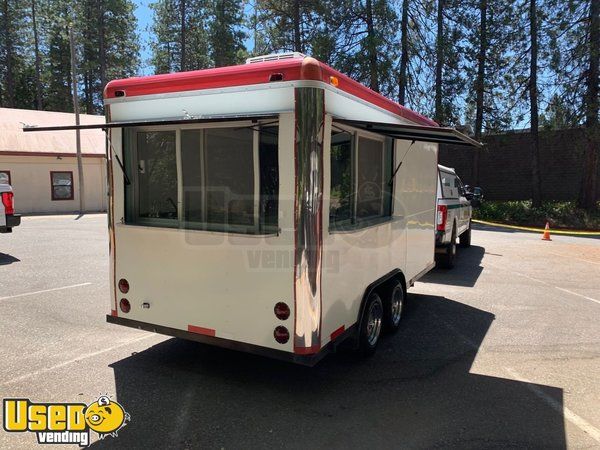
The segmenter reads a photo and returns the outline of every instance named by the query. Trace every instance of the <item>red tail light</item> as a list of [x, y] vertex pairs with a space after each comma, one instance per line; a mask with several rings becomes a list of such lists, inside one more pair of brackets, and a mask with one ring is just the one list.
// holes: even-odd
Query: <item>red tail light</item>
[[120, 301], [119, 305], [122, 312], [127, 313], [130, 311], [131, 307], [130, 303], [126, 298], [122, 298]]
[[438, 205], [437, 210], [437, 230], [440, 231], [445, 231], [446, 227], [448, 209], [446, 205]]
[[274, 312], [277, 318], [281, 320], [286, 320], [289, 318], [290, 314], [290, 309], [288, 305], [286, 303], [282, 302], [278, 302], [275, 306], [274, 308]]
[[274, 337], [277, 342], [281, 344], [284, 344], [288, 342], [289, 338], [289, 332], [287, 328], [282, 326], [279, 326], [275, 328], [274, 333]]
[[5, 192], [1, 194], [2, 203], [4, 206], [5, 212], [8, 216], [14, 214], [13, 196], [13, 192]]
[[128, 293], [129, 289], [129, 284], [127, 280], [125, 279], [120, 279], [118, 283], [119, 290], [123, 293], [125, 294]]

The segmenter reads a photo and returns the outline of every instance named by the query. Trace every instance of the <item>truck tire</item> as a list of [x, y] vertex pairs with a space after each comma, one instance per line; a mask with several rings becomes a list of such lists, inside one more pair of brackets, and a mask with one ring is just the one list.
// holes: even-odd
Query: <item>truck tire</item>
[[370, 356], [375, 353], [381, 334], [383, 318], [384, 313], [382, 300], [376, 292], [372, 292], [367, 299], [361, 320], [359, 330], [359, 353], [363, 356]]
[[459, 239], [459, 243], [460, 247], [465, 248], [467, 248], [471, 246], [471, 230], [472, 224], [471, 226], [471, 221], [469, 221], [469, 226], [467, 230], [460, 235]]
[[383, 319], [384, 331], [388, 333], [395, 333], [400, 327], [405, 297], [405, 291], [401, 282], [395, 279], [391, 286], [386, 291], [383, 297]]
[[456, 245], [456, 227], [453, 227], [452, 235], [450, 243], [444, 247], [444, 252], [436, 255], [437, 256], [436, 260], [438, 266], [444, 269], [451, 269], [454, 267], [456, 255], [457, 246]]

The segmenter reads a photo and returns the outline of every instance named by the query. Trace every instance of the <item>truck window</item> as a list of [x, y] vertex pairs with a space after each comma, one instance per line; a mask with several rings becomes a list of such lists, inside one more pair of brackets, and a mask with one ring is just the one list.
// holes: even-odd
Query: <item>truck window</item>
[[[150, 132], [131, 130], [126, 133], [136, 134], [137, 146], [127, 145], [134, 140], [130, 137], [125, 139], [125, 157], [128, 167], [138, 167], [131, 186], [126, 187], [126, 222], [155, 226], [172, 226], [181, 228], [253, 234], [277, 232], [279, 178], [278, 171], [278, 126], [260, 127], [239, 126], [222, 128], [175, 129], [166, 131]], [[155, 142], [148, 142], [150, 135]]]
[[392, 171], [392, 139], [381, 140], [360, 136], [347, 132], [337, 132], [333, 131], [331, 145], [330, 228], [335, 229], [359, 228], [391, 215], [391, 187], [389, 183]]
[[459, 193], [457, 177], [455, 175], [444, 172], [440, 172], [441, 185], [442, 189], [442, 193], [444, 198], [459, 198]]
[[11, 182], [10, 171], [6, 170], [0, 170], [0, 184], [11, 184]]

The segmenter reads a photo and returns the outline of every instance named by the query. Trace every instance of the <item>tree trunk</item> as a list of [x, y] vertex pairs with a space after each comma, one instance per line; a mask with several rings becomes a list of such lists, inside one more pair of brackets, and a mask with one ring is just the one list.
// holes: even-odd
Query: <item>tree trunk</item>
[[598, 184], [597, 178], [598, 174], [598, 147], [600, 143], [599, 104], [600, 62], [600, 3], [596, 0], [590, 0], [589, 43], [590, 57], [586, 83], [587, 87], [585, 98], [586, 112], [586, 118], [585, 122], [587, 138], [587, 144], [584, 153], [583, 164], [583, 175], [578, 202], [578, 206], [590, 210], [595, 209]]
[[180, 17], [181, 21], [180, 52], [180, 70], [185, 72], [186, 68], [186, 36], [187, 32], [186, 27], [186, 4], [185, 0], [180, 0]]
[[100, 97], [102, 97], [102, 93], [105, 86], [107, 82], [107, 55], [105, 41], [106, 32], [105, 28], [105, 12], [104, 7], [103, 0], [99, 0], [98, 4], [99, 46], [99, 53], [100, 75]]
[[398, 100], [401, 105], [404, 105], [406, 101], [407, 77], [408, 55], [408, 14], [409, 0], [403, 0], [402, 7], [401, 30], [401, 54], [399, 80], [399, 95]]
[[300, 20], [301, 22], [300, 13], [300, 0], [294, 0], [293, 7], [293, 15], [294, 37], [294, 51], [299, 52], [303, 51], [302, 45], [301, 32]]
[[37, 26], [36, 19], [36, 1], [32, 0], [31, 5], [31, 13], [33, 33], [34, 42], [35, 64], [35, 75], [36, 97], [36, 107], [39, 111], [43, 109], [42, 100], [41, 69], [41, 66], [39, 48], [39, 42]]
[[366, 0], [366, 18], [367, 32], [368, 54], [370, 77], [370, 88], [376, 92], [379, 92], [378, 70], [377, 63], [377, 54], [375, 46], [375, 38], [373, 14], [372, 0]]
[[531, 49], [530, 62], [530, 77], [529, 88], [531, 115], [531, 123], [532, 153], [531, 157], [532, 177], [532, 207], [540, 207], [542, 202], [541, 195], [541, 189], [540, 170], [539, 165], [540, 161], [539, 150], [539, 123], [538, 100], [538, 84], [537, 80], [538, 70], [538, 40], [537, 9], [536, 0], [530, 0], [529, 10], [530, 28], [530, 45]]
[[435, 86], [435, 120], [440, 124], [444, 123], [442, 99], [442, 73], [444, 61], [443, 25], [444, 0], [438, 0], [437, 5], [437, 25], [436, 48]]
[[6, 102], [5, 106], [11, 108], [15, 108], [15, 88], [14, 77], [13, 44], [10, 30], [11, 20], [9, 16], [10, 12], [10, 7], [7, 0], [3, 0], [3, 22], [6, 62], [6, 73], [5, 77], [6, 83], [6, 90], [5, 88], [6, 96]]
[[[484, 108], [484, 96], [487, 52], [487, 0], [480, 0], [480, 33], [479, 38], [480, 42], [480, 46], [477, 59], [478, 63], [477, 78], [475, 83], [476, 97], [476, 111], [475, 128], [474, 132], [476, 140], [480, 141], [482, 135]], [[475, 150], [473, 154], [473, 181], [477, 186], [479, 183], [479, 162], [480, 150]]]

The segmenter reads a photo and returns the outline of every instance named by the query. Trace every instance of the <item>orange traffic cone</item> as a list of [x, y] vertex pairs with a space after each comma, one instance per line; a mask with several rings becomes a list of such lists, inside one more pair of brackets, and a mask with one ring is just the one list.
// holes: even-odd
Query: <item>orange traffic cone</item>
[[546, 222], [546, 223], [543, 235], [542, 240], [549, 241], [551, 241], [550, 232], [549, 222]]

